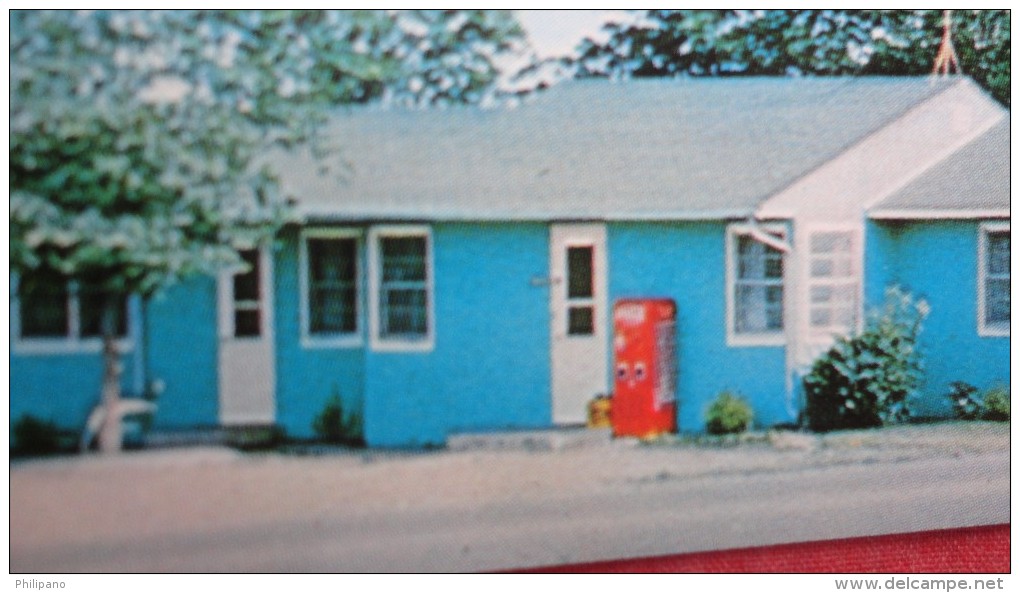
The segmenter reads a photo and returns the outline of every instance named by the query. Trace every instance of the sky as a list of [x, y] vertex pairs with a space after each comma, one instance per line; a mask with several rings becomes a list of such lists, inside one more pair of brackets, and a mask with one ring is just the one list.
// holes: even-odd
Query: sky
[[607, 20], [621, 20], [629, 17], [621, 11], [603, 10], [519, 10], [517, 15], [539, 57], [556, 57], [572, 54], [578, 43], [586, 36], [603, 41], [607, 36], [599, 30]]

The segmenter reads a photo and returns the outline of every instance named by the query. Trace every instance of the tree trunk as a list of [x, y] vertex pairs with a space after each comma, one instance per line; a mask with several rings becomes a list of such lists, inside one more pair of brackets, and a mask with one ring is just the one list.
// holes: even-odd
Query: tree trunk
[[100, 452], [105, 454], [116, 453], [122, 449], [122, 434], [121, 419], [118, 413], [121, 394], [121, 382], [122, 368], [117, 345], [117, 333], [118, 317], [121, 313], [118, 299], [113, 295], [108, 295], [103, 301], [101, 321], [104, 369], [101, 395], [102, 403], [106, 411], [105, 419], [98, 438]]

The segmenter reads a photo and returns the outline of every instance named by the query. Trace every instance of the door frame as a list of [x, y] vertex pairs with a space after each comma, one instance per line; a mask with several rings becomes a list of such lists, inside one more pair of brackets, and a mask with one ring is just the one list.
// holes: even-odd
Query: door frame
[[[605, 223], [552, 223], [549, 229], [549, 247], [550, 375], [551, 418], [555, 425], [584, 423], [587, 417], [587, 402], [596, 395], [608, 393], [610, 318], [608, 291], [608, 243]], [[592, 298], [576, 298], [575, 306], [593, 308], [593, 333], [588, 336], [570, 336], [567, 331], [568, 313], [571, 301], [567, 294], [568, 287], [567, 250], [571, 247], [592, 247]], [[587, 345], [579, 342], [588, 339]]]
[[[217, 280], [218, 353], [217, 357], [218, 375], [218, 420], [222, 426], [241, 425], [267, 425], [275, 423], [276, 407], [276, 376], [273, 285], [274, 277], [272, 248], [269, 244], [257, 247], [259, 271], [259, 311], [260, 335], [235, 337], [233, 281], [237, 268], [220, 271]], [[254, 380], [263, 388], [253, 393], [231, 384], [239, 375]], [[232, 373], [228, 366], [236, 365], [242, 360], [247, 364]], [[245, 396], [250, 399], [239, 403], [237, 398]]]

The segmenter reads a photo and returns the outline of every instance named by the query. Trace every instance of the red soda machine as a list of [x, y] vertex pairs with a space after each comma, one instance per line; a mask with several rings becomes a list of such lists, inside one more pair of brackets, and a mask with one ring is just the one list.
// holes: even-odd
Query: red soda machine
[[613, 313], [614, 327], [614, 338], [613, 342], [615, 375], [611, 417], [614, 435], [645, 438], [677, 431], [676, 401], [677, 369], [676, 342], [676, 305], [672, 299], [621, 299], [615, 304]]

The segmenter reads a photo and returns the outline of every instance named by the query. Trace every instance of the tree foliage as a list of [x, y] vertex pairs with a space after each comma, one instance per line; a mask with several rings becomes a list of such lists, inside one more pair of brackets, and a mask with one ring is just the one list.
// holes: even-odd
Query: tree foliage
[[[574, 62], [579, 76], [847, 75], [917, 75], [930, 73], [943, 35], [942, 10], [891, 11], [887, 10], [659, 10], [639, 11], [635, 22], [607, 24], [608, 40], [600, 43], [586, 38], [578, 48], [579, 58]], [[970, 76], [1008, 107], [1010, 100], [1010, 11], [953, 11], [953, 40], [963, 73]]]
[[479, 101], [498, 92], [498, 56], [524, 48], [523, 32], [510, 14], [490, 11], [417, 11], [391, 14], [379, 11], [13, 12], [11, 23], [11, 240], [11, 267], [19, 271], [44, 268], [118, 293], [149, 293], [189, 272], [213, 270], [236, 259], [234, 248], [261, 238], [286, 219], [287, 205], [276, 190], [275, 172], [257, 159], [270, 146], [316, 141], [316, 132], [334, 107], [379, 99], [417, 105]]
[[[488, 11], [12, 11], [10, 46], [10, 265], [35, 295], [42, 279], [58, 284], [72, 281], [100, 296], [105, 366], [102, 399], [108, 411], [119, 405], [119, 363], [114, 337], [126, 294], [150, 295], [188, 274], [213, 272], [241, 262], [237, 250], [265, 241], [287, 219], [291, 209], [281, 194], [267, 152], [274, 147], [308, 146], [320, 157], [330, 148], [317, 133], [336, 107], [378, 100], [417, 105], [483, 101], [500, 93], [499, 58], [527, 48], [522, 29], [508, 12]], [[105, 423], [100, 437], [103, 450], [117, 450], [121, 439], [117, 421]]]

